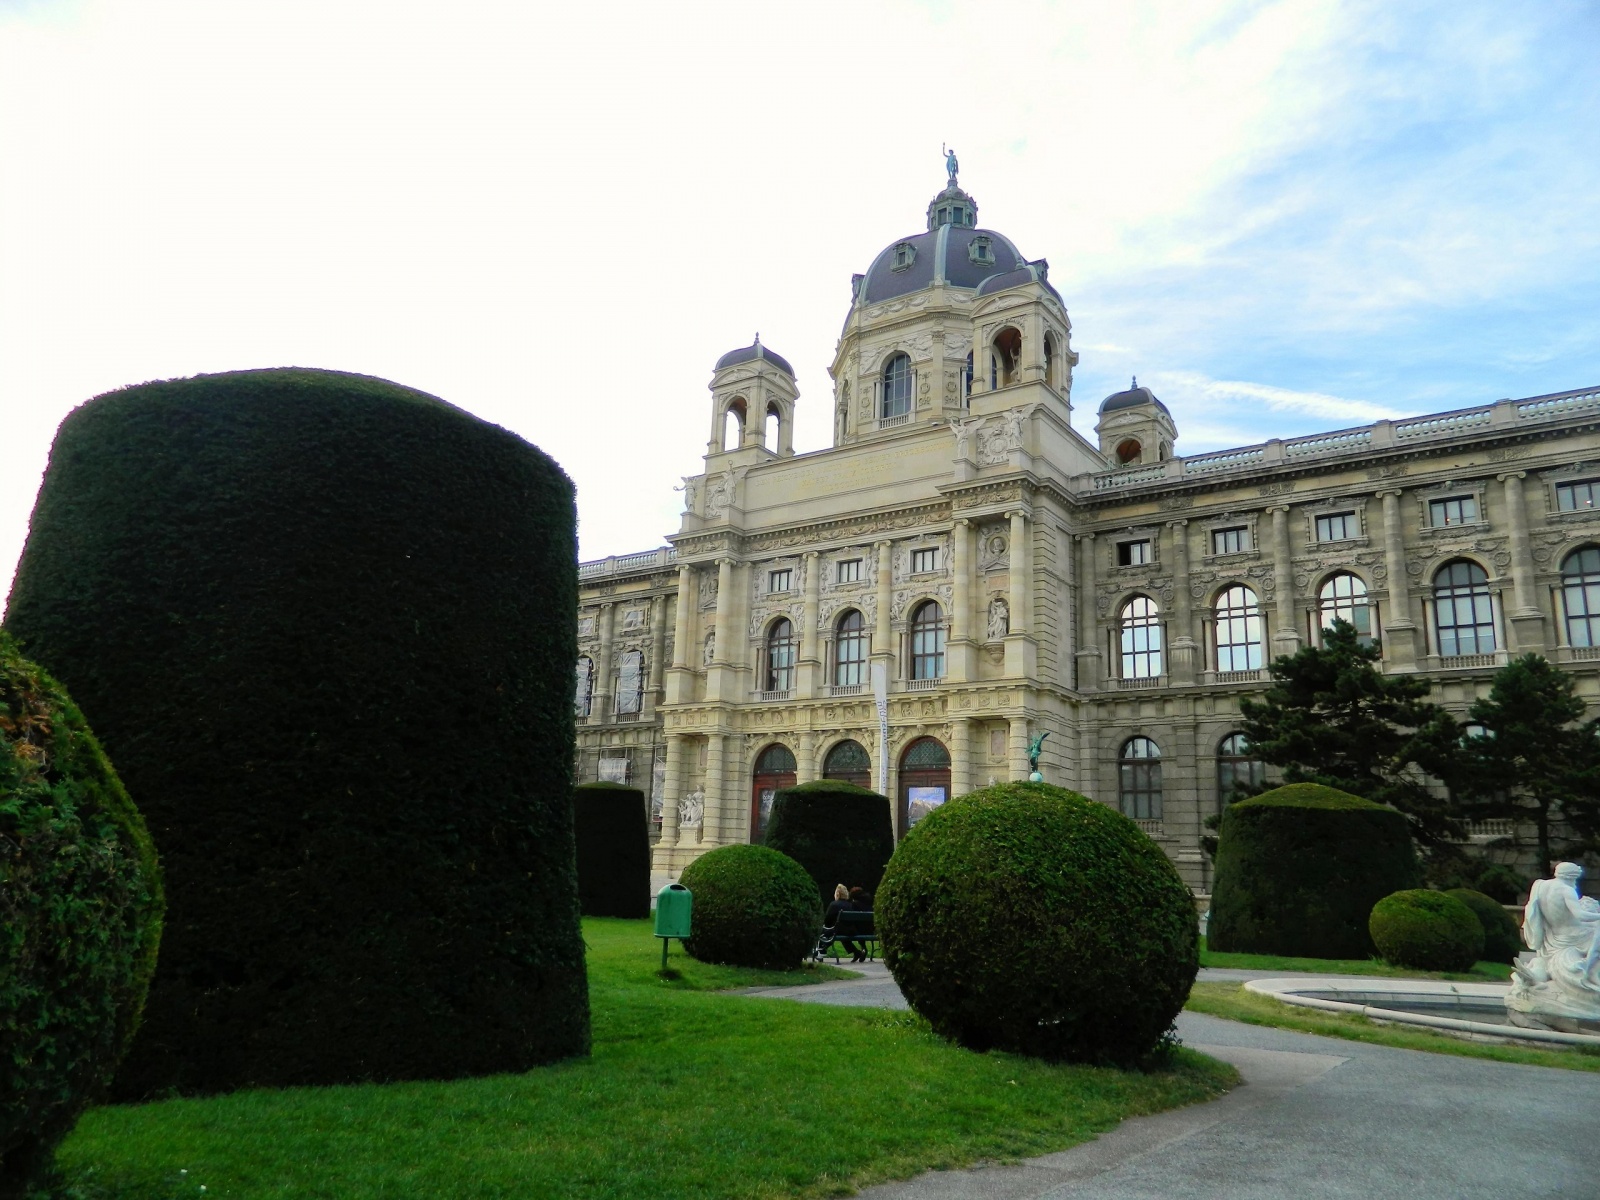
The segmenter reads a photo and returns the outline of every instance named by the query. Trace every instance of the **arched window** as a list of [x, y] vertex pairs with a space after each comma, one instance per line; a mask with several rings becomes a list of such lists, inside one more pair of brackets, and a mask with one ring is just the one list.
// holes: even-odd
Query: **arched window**
[[867, 655], [867, 638], [862, 615], [859, 610], [852, 609], [841, 616], [835, 626], [835, 655], [834, 686], [861, 686], [864, 682]]
[[1162, 628], [1156, 603], [1147, 597], [1140, 595], [1132, 598], [1123, 606], [1119, 618], [1121, 649], [1121, 678], [1158, 678], [1162, 673]]
[[882, 392], [881, 417], [885, 419], [906, 415], [910, 412], [912, 395], [912, 371], [909, 357], [902, 353], [894, 355], [884, 367], [882, 377]]
[[829, 750], [824, 763], [823, 778], [851, 782], [863, 787], [870, 787], [870, 759], [864, 748], [855, 740], [845, 740], [838, 743]]
[[1130, 438], [1125, 440], [1118, 444], [1115, 450], [1115, 455], [1119, 465], [1130, 465], [1138, 462], [1142, 452], [1142, 446], [1138, 440]]
[[736, 397], [730, 403], [725, 413], [722, 436], [722, 450], [727, 451], [738, 449], [742, 443], [747, 409], [744, 397]]
[[1568, 644], [1577, 647], [1600, 646], [1600, 547], [1590, 546], [1573, 552], [1564, 559], [1561, 568]]
[[1467, 560], [1458, 560], [1441, 567], [1434, 577], [1434, 595], [1436, 622], [1440, 655], [1446, 657], [1492, 653], [1497, 648], [1487, 573], [1480, 565]]
[[1219, 597], [1216, 609], [1216, 669], [1220, 672], [1259, 670], [1262, 665], [1263, 648], [1262, 623], [1256, 593], [1244, 585], [1234, 585], [1227, 588]]
[[776, 406], [769, 406], [766, 417], [763, 433], [763, 444], [766, 449], [775, 452], [779, 449], [779, 445], [781, 426], [781, 414]]
[[1123, 814], [1135, 820], [1160, 820], [1162, 816], [1162, 785], [1159, 747], [1150, 739], [1142, 736], [1135, 736], [1124, 743], [1119, 754], [1119, 805]]
[[1046, 383], [1053, 387], [1057, 385], [1055, 373], [1055, 345], [1053, 335], [1046, 333], [1043, 342], [1045, 377]]
[[1338, 573], [1329, 577], [1319, 589], [1320, 629], [1328, 629], [1335, 619], [1342, 619], [1355, 627], [1360, 645], [1370, 645], [1372, 641], [1372, 625], [1371, 608], [1365, 583], [1358, 577], [1349, 573]]
[[1224, 736], [1217, 749], [1217, 775], [1219, 803], [1224, 806], [1232, 801], [1237, 793], [1251, 793], [1265, 781], [1265, 764], [1250, 756], [1248, 743], [1243, 733], [1235, 732]]
[[966, 356], [961, 383], [961, 401], [963, 409], [969, 406], [973, 380], [974, 360], [973, 352], [969, 351]]
[[593, 661], [586, 656], [579, 656], [576, 666], [576, 684], [574, 704], [576, 717], [585, 718], [590, 715], [593, 692]]
[[901, 835], [949, 799], [951, 783], [949, 752], [942, 743], [930, 736], [911, 742], [901, 756], [899, 774], [899, 814]]
[[1015, 327], [1007, 326], [995, 335], [992, 344], [991, 386], [1008, 386], [1017, 382], [1022, 344], [1021, 334]]
[[792, 751], [780, 743], [767, 747], [757, 759], [752, 776], [751, 815], [751, 843], [759, 843], [764, 836], [777, 790], [795, 785], [796, 779], [796, 761]]
[[917, 680], [943, 678], [945, 663], [945, 627], [941, 606], [935, 601], [926, 601], [916, 609], [911, 622], [912, 679]]
[[796, 642], [793, 625], [787, 618], [781, 618], [773, 623], [768, 632], [766, 650], [766, 691], [787, 691], [793, 687], [796, 651]]
[[641, 711], [643, 683], [643, 653], [637, 650], [630, 650], [622, 654], [619, 665], [618, 682], [615, 703], [615, 712], [619, 714], [635, 714]]

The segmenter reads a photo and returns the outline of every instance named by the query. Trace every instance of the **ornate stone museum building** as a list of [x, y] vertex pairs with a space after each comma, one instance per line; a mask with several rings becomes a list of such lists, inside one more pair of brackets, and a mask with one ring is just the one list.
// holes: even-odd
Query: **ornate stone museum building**
[[1043, 733], [1043, 778], [1119, 807], [1161, 843], [1196, 890], [1210, 890], [1200, 834], [1235, 782], [1262, 776], [1238, 732], [1238, 698], [1265, 687], [1267, 661], [1302, 646], [1336, 615], [1381, 641], [1385, 670], [1429, 675], [1443, 704], [1464, 710], [1507, 656], [1535, 649], [1579, 673], [1585, 695], [1600, 696], [1600, 390], [1565, 392], [1184, 457], [1174, 416], [1149, 389], [1135, 385], [1102, 401], [1093, 444], [1071, 428], [1072, 324], [1043, 259], [1028, 260], [1006, 236], [977, 225], [977, 206], [953, 176], [928, 207], [926, 229], [891, 243], [853, 283], [853, 298], [832, 362], [833, 446], [801, 455], [791, 445], [797, 386], [789, 363], [759, 343], [725, 354], [713, 368], [704, 470], [685, 480], [682, 526], [662, 549], [582, 564], [578, 692], [580, 777], [629, 780], [653, 795], [659, 827], [654, 869], [671, 876], [708, 847], [757, 839], [774, 789], [824, 776], [852, 779], [890, 795], [899, 833], [937, 802], [996, 780], [1027, 778], [1029, 742]]

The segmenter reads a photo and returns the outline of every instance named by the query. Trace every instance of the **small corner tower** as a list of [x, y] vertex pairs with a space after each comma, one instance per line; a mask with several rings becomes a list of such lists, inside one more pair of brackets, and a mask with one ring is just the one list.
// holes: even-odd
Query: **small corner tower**
[[717, 360], [709, 387], [712, 394], [712, 423], [706, 457], [735, 454], [750, 462], [793, 455], [794, 408], [799, 392], [790, 362], [761, 344], [758, 333], [751, 345], [728, 352]]
[[1178, 432], [1170, 412], [1149, 388], [1139, 386], [1135, 376], [1129, 389], [1109, 395], [1101, 404], [1096, 429], [1102, 454], [1114, 468], [1161, 462], [1173, 457]]

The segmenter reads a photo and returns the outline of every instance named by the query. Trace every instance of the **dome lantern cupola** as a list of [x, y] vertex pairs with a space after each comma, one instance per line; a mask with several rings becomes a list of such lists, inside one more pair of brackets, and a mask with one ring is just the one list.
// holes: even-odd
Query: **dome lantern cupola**
[[977, 206], [975, 200], [955, 184], [952, 177], [952, 182], [932, 199], [927, 210], [927, 229], [933, 231], [944, 225], [972, 228], [976, 225]]

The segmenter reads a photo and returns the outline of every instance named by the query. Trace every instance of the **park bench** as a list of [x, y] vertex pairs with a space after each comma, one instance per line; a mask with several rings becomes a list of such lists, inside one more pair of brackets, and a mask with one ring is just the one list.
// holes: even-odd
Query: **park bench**
[[815, 961], [820, 961], [839, 940], [849, 940], [863, 947], [870, 961], [875, 958], [878, 941], [874, 923], [874, 914], [870, 911], [845, 911], [838, 914], [836, 925], [822, 929], [812, 956]]

